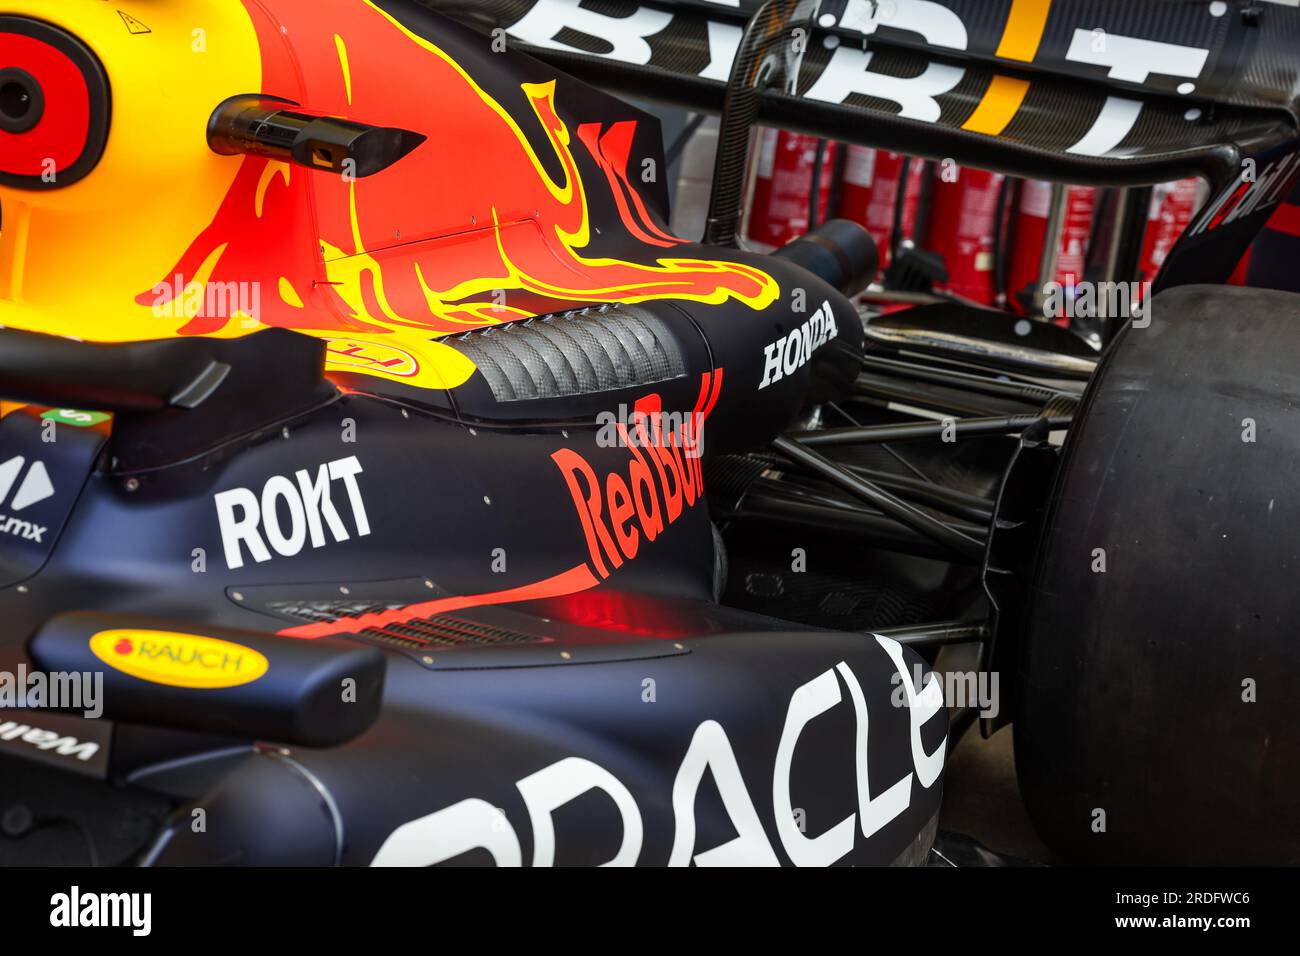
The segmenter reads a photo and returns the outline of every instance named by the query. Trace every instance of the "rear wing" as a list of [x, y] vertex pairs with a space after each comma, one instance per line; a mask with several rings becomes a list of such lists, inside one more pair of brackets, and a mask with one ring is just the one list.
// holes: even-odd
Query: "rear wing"
[[[767, 125], [1036, 179], [1108, 186], [1146, 185], [1194, 175], [1209, 180], [1212, 196], [1161, 274], [1159, 285], [1222, 280], [1300, 172], [1300, 9], [1282, 0], [824, 0], [814, 6], [810, 29], [790, 28], [802, 58], [793, 82], [760, 92], [757, 118]], [[622, 3], [561, 0], [419, 0], [582, 78], [627, 95], [706, 112], [722, 112], [730, 73], [747, 19], [763, 6], [759, 0], [638, 0]]]
[[[774, 125], [935, 159], [960, 156], [966, 163], [1038, 178], [1105, 185], [1157, 182], [1188, 175], [1233, 176], [1237, 152], [1296, 136], [1300, 126], [1300, 8], [1264, 2], [1170, 0], [822, 0], [814, 17], [819, 28], [808, 37], [795, 93], [773, 88], [763, 94], [759, 118]], [[760, 7], [758, 0], [650, 0], [604, 5], [571, 0], [420, 0], [482, 30], [505, 30], [506, 40], [583, 78], [634, 96], [717, 113], [746, 18]]]

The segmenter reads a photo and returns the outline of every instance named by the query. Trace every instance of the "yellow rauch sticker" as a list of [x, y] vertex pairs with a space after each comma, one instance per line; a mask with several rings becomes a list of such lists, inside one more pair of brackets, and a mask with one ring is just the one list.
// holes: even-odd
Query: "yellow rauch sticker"
[[204, 636], [166, 631], [126, 629], [114, 629], [97, 633], [89, 639], [89, 648], [93, 654], [111, 667], [142, 680], [178, 687], [208, 689], [232, 687], [255, 681], [266, 673], [269, 665], [265, 655], [236, 643]]

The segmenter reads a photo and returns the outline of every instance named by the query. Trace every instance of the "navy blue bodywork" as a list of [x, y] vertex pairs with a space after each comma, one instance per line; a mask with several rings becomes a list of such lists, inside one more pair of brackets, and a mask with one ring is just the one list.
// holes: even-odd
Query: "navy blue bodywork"
[[[316, 748], [221, 731], [219, 692], [197, 689], [164, 694], [153, 719], [87, 720], [31, 710], [0, 712], [0, 776], [12, 801], [60, 798], [57, 811], [97, 843], [97, 862], [154, 864], [707, 863], [889, 863], [923, 861], [937, 823], [948, 718], [932, 682], [918, 697], [922, 658], [888, 639], [789, 624], [718, 605], [723, 558], [710, 519], [703, 470], [692, 457], [764, 447], [812, 405], [848, 387], [864, 335], [851, 302], [825, 282], [782, 259], [683, 244], [673, 252], [757, 264], [781, 285], [782, 297], [761, 313], [737, 303], [658, 302], [635, 308], [662, 330], [677, 372], [620, 387], [504, 402], [479, 371], [455, 392], [415, 389], [364, 374], [320, 378], [321, 344], [274, 329], [225, 344], [198, 339], [158, 345], [158, 362], [210, 355], [232, 371], [195, 407], [117, 408], [111, 433], [40, 418], [62, 388], [74, 403], [79, 380], [40, 381], [41, 351], [110, 382], [118, 352], [55, 339], [35, 345], [23, 370], [0, 367], [0, 396], [36, 402], [0, 420], [0, 462], [42, 463], [53, 492], [21, 515], [43, 533], [0, 536], [0, 671], [51, 663], [39, 635], [60, 614], [89, 612], [167, 621], [193, 635], [218, 627], [260, 633], [269, 663], [260, 691], [274, 695], [293, 672], [274, 648], [318, 638], [377, 649], [387, 662], [378, 719], [354, 740]], [[688, 416], [696, 410], [711, 395], [702, 443], [657, 460], [610, 438], [599, 417], [642, 402]], [[631, 108], [595, 91], [566, 98], [568, 124], [626, 117]], [[615, 474], [660, 508], [660, 528], [604, 497]], [[0, 862], [76, 862], [80, 857], [20, 841], [0, 846]], [[808, 355], [772, 378], [773, 343], [802, 333]], [[483, 55], [472, 32], [446, 23], [442, 44], [469, 59]], [[551, 71], [514, 52], [488, 58], [502, 70]], [[583, 323], [614, 322], [620, 315], [573, 301]], [[613, 207], [592, 209], [610, 243], [621, 227]], [[40, 748], [55, 723], [69, 747]], [[22, 380], [26, 394], [5, 394], [5, 383]]]

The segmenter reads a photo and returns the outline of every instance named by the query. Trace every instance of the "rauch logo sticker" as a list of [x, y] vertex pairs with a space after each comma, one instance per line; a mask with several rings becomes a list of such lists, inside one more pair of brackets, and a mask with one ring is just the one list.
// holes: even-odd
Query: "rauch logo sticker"
[[96, 633], [89, 641], [90, 651], [108, 666], [139, 679], [169, 686], [199, 689], [212, 689], [234, 687], [255, 681], [267, 672], [269, 665], [265, 655], [239, 644], [205, 636], [154, 630], [114, 629]]

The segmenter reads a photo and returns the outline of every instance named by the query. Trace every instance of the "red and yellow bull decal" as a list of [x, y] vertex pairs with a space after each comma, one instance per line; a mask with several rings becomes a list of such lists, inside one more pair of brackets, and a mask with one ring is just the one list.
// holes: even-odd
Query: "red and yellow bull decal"
[[[470, 359], [436, 341], [436, 337], [581, 303], [683, 300], [719, 305], [732, 299], [758, 311], [776, 300], [780, 289], [765, 271], [740, 263], [702, 259], [654, 220], [628, 171], [636, 122], [566, 124], [553, 79], [517, 82], [490, 92], [448, 52], [369, 0], [238, 0], [119, 4], [136, 28], [99, 0], [70, 0], [60, 5], [14, 0], [15, 14], [49, 21], [84, 41], [104, 65], [112, 91], [112, 125], [103, 158], [89, 176], [65, 188], [32, 193], [0, 188], [5, 215], [0, 240], [0, 325], [100, 341], [126, 341], [182, 335], [240, 336], [268, 327], [291, 328], [329, 340], [327, 369], [378, 375], [425, 387], [455, 387], [474, 372]], [[263, 156], [216, 156], [206, 145], [206, 126], [212, 110], [228, 96], [252, 92], [289, 99], [312, 112], [424, 133], [429, 139], [390, 168], [362, 180], [292, 166]], [[592, 190], [608, 190], [619, 219], [614, 243], [592, 220]], [[580, 164], [601, 173], [585, 183]]]

